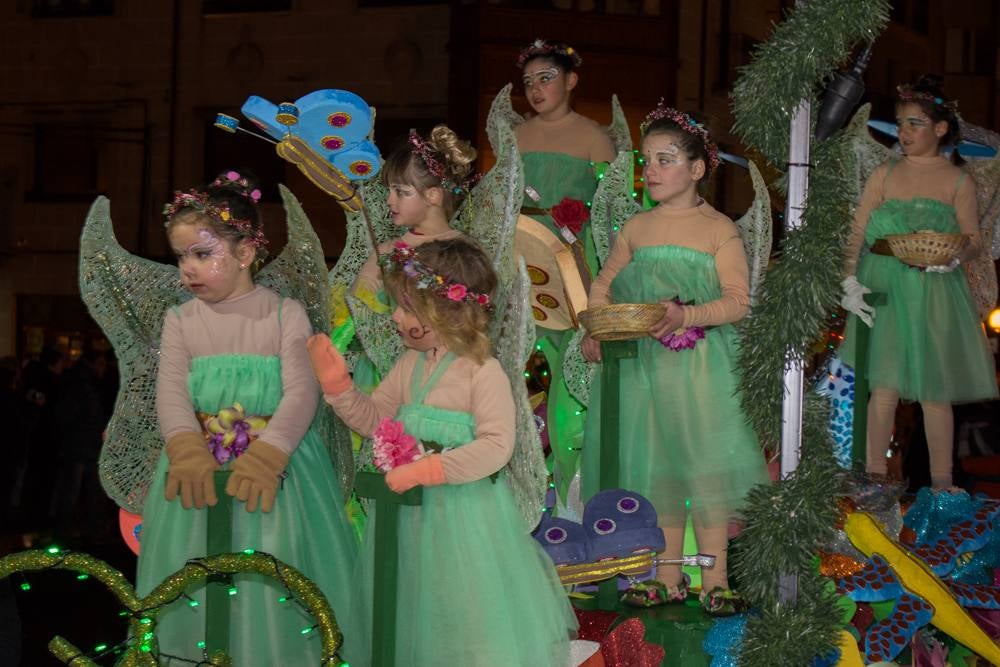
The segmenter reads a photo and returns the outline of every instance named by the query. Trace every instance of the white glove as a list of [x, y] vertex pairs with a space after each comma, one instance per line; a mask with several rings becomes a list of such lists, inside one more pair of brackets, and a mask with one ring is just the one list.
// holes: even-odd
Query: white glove
[[840, 302], [845, 309], [859, 317], [862, 321], [870, 327], [874, 325], [875, 308], [864, 301], [864, 294], [872, 293], [870, 289], [860, 284], [855, 275], [849, 275], [842, 280], [842, 287], [844, 292]]
[[948, 264], [943, 265], [929, 266], [925, 268], [925, 272], [940, 273], [949, 273], [955, 270], [960, 265], [960, 260], [956, 257], [951, 260]]

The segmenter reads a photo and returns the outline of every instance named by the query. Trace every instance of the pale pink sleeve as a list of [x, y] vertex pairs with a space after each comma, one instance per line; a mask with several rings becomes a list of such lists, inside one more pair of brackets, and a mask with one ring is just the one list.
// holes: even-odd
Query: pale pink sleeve
[[632, 253], [626, 234], [627, 222], [617, 237], [606, 261], [591, 285], [588, 301], [588, 307], [593, 307], [607, 305], [611, 302], [610, 293], [610, 287], [613, 280], [622, 269], [631, 261]]
[[955, 199], [955, 208], [957, 220], [961, 233], [968, 235], [970, 240], [960, 254], [962, 262], [973, 259], [979, 255], [982, 249], [982, 243], [975, 184], [972, 178], [966, 173]]
[[721, 290], [721, 297], [709, 302], [684, 307], [683, 327], [720, 325], [738, 321], [747, 315], [749, 307], [749, 270], [742, 241], [737, 231], [733, 230], [734, 235], [722, 242], [715, 255], [715, 264]]
[[166, 314], [161, 334], [159, 366], [156, 385], [156, 409], [162, 436], [167, 439], [181, 432], [201, 432], [201, 427], [197, 421], [187, 385], [191, 362], [191, 355], [184, 343], [180, 317], [175, 309], [169, 309]]
[[319, 401], [320, 390], [312, 370], [306, 346], [306, 339], [312, 334], [312, 328], [304, 308], [297, 300], [283, 299], [280, 308], [281, 345], [280, 349], [282, 390], [282, 397], [266, 428], [260, 434], [259, 438], [290, 455], [295, 451], [311, 424]]
[[364, 437], [371, 437], [380, 422], [385, 418], [394, 418], [403, 399], [403, 375], [401, 367], [406, 356], [405, 354], [397, 362], [371, 395], [365, 394], [354, 385], [346, 391], [335, 395], [325, 394], [324, 399], [341, 419], [345, 423], [354, 431]]
[[471, 390], [471, 411], [476, 423], [475, 440], [441, 454], [446, 481], [451, 484], [461, 484], [485, 478], [503, 468], [510, 459], [514, 452], [516, 426], [515, 407], [509, 379], [496, 359], [491, 358], [474, 374]]

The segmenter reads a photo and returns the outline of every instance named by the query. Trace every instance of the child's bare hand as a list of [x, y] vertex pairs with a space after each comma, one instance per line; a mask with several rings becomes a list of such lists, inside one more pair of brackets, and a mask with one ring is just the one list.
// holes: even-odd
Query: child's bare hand
[[684, 314], [684, 307], [671, 300], [660, 302], [665, 308], [664, 317], [649, 329], [649, 335], [654, 338], [659, 339], [666, 335], [675, 331], [683, 326]]
[[601, 362], [601, 353], [600, 342], [588, 335], [583, 338], [581, 342], [581, 351], [584, 358], [585, 359], [590, 362]]

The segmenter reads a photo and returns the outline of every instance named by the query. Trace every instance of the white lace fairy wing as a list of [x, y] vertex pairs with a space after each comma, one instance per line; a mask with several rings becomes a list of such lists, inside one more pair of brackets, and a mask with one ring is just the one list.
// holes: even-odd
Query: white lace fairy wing
[[868, 128], [871, 104], [865, 104], [860, 107], [844, 130], [844, 135], [849, 138], [854, 156], [854, 178], [848, 179], [848, 184], [852, 187], [851, 195], [852, 207], [857, 205], [860, 200], [867, 179], [876, 168], [896, 153], [873, 139]]
[[505, 143], [503, 136], [505, 130], [512, 133], [515, 127], [524, 121], [524, 118], [513, 109], [510, 95], [514, 84], [508, 83], [498, 93], [493, 100], [488, 114], [486, 127], [487, 135], [494, 154], [498, 156]]
[[616, 152], [631, 152], [633, 148], [629, 127], [617, 95], [612, 95], [612, 123], [604, 128], [614, 143]]
[[548, 472], [523, 373], [535, 342], [535, 325], [530, 306], [531, 283], [523, 260], [517, 260], [516, 273], [508, 291], [508, 299], [500, 320], [500, 333], [495, 339], [495, 353], [510, 381], [516, 406], [516, 436], [514, 453], [507, 466], [507, 479], [524, 522], [525, 532], [530, 532], [538, 523], [547, 485]]
[[983, 250], [979, 256], [964, 264], [965, 273], [981, 317], [985, 317], [995, 306], [998, 294], [997, 275], [993, 259], [1000, 258], [1000, 241], [997, 237], [1000, 232], [1000, 158], [967, 162], [963, 167], [975, 182], [980, 226], [981, 241]]
[[[297, 300], [306, 308], [314, 332], [328, 332], [330, 319], [329, 298], [325, 257], [320, 241], [298, 200], [284, 185], [278, 185], [286, 214], [287, 226], [287, 242], [281, 253], [258, 273], [254, 281], [284, 296]], [[318, 427], [340, 480], [346, 498], [353, 488], [354, 462], [349, 430], [329, 410], [321, 409], [317, 411]]]
[[91, 314], [114, 347], [119, 364], [120, 386], [113, 414], [108, 424], [99, 460], [99, 472], [104, 489], [122, 508], [134, 513], [140, 513], [163, 443], [158, 427], [154, 405], [161, 330], [166, 310], [188, 299], [190, 295], [181, 285], [177, 268], [137, 257], [120, 246], [114, 234], [108, 198], [98, 196], [89, 211], [81, 237], [79, 276], [81, 295]]
[[[642, 210], [640, 205], [632, 195], [634, 182], [634, 156], [631, 150], [620, 151], [616, 158], [608, 167], [596, 190], [591, 207], [591, 227], [598, 258], [602, 265], [606, 260], [614, 241], [615, 234], [625, 222]], [[571, 394], [583, 405], [589, 404], [590, 392], [597, 365], [586, 362], [580, 350], [580, 342], [586, 332], [581, 328], [574, 335], [563, 358], [564, 379]]]
[[745, 253], [749, 264], [750, 295], [752, 299], [766, 271], [772, 245], [772, 223], [770, 199], [768, 188], [759, 170], [753, 161], [748, 160], [748, 168], [752, 181], [755, 197], [750, 207], [744, 215], [736, 221], [743, 241]]

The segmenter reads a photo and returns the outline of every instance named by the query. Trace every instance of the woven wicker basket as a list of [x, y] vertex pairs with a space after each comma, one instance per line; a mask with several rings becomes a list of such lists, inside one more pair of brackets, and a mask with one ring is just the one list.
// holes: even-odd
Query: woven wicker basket
[[886, 240], [895, 257], [904, 263], [912, 266], [921, 267], [935, 266], [947, 264], [955, 257], [968, 240], [964, 234], [952, 234], [927, 231], [921, 231], [916, 233], [885, 236]]
[[579, 320], [591, 337], [599, 341], [628, 340], [648, 336], [648, 330], [663, 317], [665, 310], [661, 304], [613, 304], [588, 309], [578, 314]]

